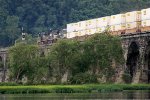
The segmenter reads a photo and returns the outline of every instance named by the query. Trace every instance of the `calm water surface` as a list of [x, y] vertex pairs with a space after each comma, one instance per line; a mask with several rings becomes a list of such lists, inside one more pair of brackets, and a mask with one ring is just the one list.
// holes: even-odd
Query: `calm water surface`
[[4, 95], [0, 95], [0, 100], [68, 100], [72, 99], [77, 100], [77, 99], [84, 100], [89, 99], [87, 100], [92, 99], [150, 99], [150, 91], [125, 91], [123, 92], [119, 92], [103, 93], [84, 93], [68, 94], [23, 94], [19, 95], [21, 94], [17, 95], [15, 94], [11, 95], [13, 94], [9, 95], [11, 94]]

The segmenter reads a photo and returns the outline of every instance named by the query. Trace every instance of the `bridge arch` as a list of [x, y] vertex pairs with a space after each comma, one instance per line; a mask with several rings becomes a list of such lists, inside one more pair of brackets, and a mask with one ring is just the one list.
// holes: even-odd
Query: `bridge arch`
[[147, 78], [147, 82], [150, 83], [150, 39], [147, 43], [146, 49], [145, 52], [145, 63], [144, 70], [146, 73]]
[[2, 57], [0, 55], [0, 62], [2, 62]]
[[138, 60], [140, 55], [139, 48], [139, 44], [136, 42], [134, 41], [133, 40], [129, 46], [128, 50], [127, 59], [126, 63], [127, 69], [128, 72], [131, 77], [130, 83], [131, 82], [132, 82], [134, 75], [135, 75], [138, 64]]
[[0, 57], [0, 68], [4, 67], [3, 66], [3, 59], [1, 55]]

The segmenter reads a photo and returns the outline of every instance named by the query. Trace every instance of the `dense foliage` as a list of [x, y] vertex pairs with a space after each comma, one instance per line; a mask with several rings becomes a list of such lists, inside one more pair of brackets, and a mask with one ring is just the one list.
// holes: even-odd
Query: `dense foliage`
[[[45, 64], [46, 60], [46, 59], [42, 57], [40, 57], [39, 52], [39, 48], [37, 46], [33, 45], [29, 45], [22, 43], [24, 44], [18, 44], [14, 46], [9, 49], [9, 67], [10, 73], [8, 74], [10, 74], [9, 78], [10, 76], [10, 81], [17, 82], [17, 83], [21, 81], [22, 80], [22, 81], [27, 81], [29, 83], [36, 83], [38, 80], [39, 84], [44, 76], [45, 78], [45, 70], [47, 70], [46, 63]], [[23, 79], [26, 78], [26, 80], [23, 80], [21, 79]]]
[[16, 80], [16, 82], [22, 81], [21, 80], [25, 77], [27, 78], [27, 82], [34, 83], [34, 84], [38, 83], [38, 84], [45, 81], [47, 83], [54, 83], [61, 84], [59, 83], [78, 84], [90, 83], [105, 82], [114, 82], [115, 72], [115, 67], [117, 67], [123, 64], [123, 55], [120, 38], [116, 36], [112, 36], [106, 32], [105, 32], [101, 34], [96, 34], [87, 38], [84, 42], [80, 42], [76, 40], [72, 40], [66, 39], [60, 40], [55, 44], [49, 47], [49, 49], [45, 51], [45, 56], [41, 55], [40, 50], [41, 49], [34, 45], [24, 44], [18, 44], [9, 49], [9, 61], [11, 76], [11, 78]]
[[85, 20], [87, 19], [100, 17], [129, 11], [133, 10], [137, 10], [143, 8], [149, 7], [150, 2], [148, 1], [150, 0], [0, 0], [0, 46], [7, 46], [13, 44], [16, 38], [17, 39], [21, 34], [21, 27], [23, 27], [25, 31], [32, 34], [33, 35], [35, 35], [40, 32], [47, 31], [50, 29], [61, 29], [66, 27], [66, 23], [75, 22], [81, 20]]

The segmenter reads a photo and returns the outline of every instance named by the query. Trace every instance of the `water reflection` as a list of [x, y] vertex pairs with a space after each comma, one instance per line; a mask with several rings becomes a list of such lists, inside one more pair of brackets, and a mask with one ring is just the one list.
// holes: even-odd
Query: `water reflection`
[[23, 94], [19, 95], [21, 94], [17, 95], [15, 94], [13, 95], [14, 94], [9, 95], [11, 94], [7, 95], [0, 95], [0, 100], [55, 100], [53, 99], [61, 100], [76, 99], [84, 100], [89, 99], [150, 99], [150, 91], [123, 91], [125, 92], [120, 92], [104, 93], [93, 93], [89, 94], [87, 93], [83, 94], [83, 93], [78, 94], [80, 93], [76, 94]]

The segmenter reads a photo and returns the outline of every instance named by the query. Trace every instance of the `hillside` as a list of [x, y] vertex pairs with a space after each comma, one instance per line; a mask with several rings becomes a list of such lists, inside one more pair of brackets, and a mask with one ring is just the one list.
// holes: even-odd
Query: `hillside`
[[85, 20], [87, 19], [100, 17], [119, 13], [146, 8], [148, 8], [150, 3], [149, 0], [0, 0], [0, 47], [3, 46], [8, 46], [13, 44], [16, 38], [17, 39], [21, 34], [21, 27], [23, 27], [25, 31], [33, 35], [34, 36], [36, 35], [40, 32], [47, 31], [50, 29], [60, 29], [65, 28], [67, 23], [74, 22], [81, 20]]

